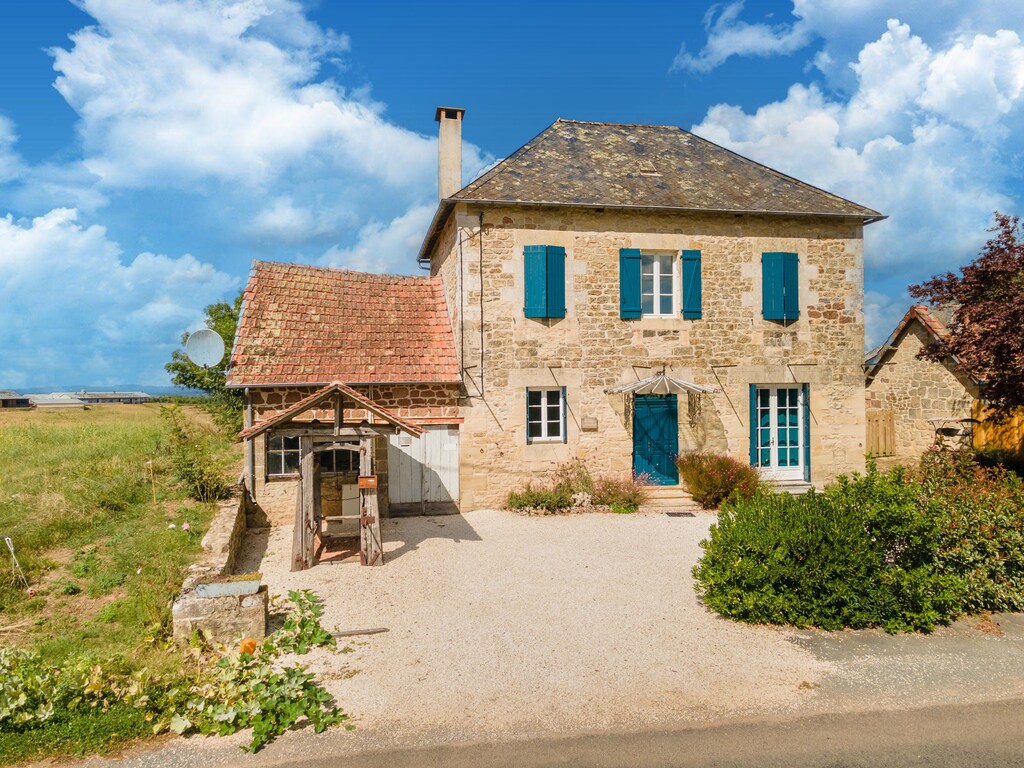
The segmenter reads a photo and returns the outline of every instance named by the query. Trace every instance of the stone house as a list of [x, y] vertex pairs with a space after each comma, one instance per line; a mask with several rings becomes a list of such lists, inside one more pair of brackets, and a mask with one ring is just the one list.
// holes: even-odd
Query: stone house
[[[863, 469], [865, 449], [863, 355], [863, 228], [882, 215], [766, 167], [675, 127], [558, 121], [468, 186], [461, 185], [461, 109], [439, 107], [439, 203], [417, 258], [430, 277], [396, 277], [258, 263], [250, 279], [229, 374], [229, 385], [247, 388], [249, 423], [254, 425], [320, 386], [341, 380], [406, 419], [440, 432], [430, 446], [396, 433], [378, 453], [388, 464], [390, 501], [426, 505], [439, 499], [396, 475], [445, 477], [446, 499], [466, 510], [501, 504], [510, 490], [548, 477], [560, 463], [579, 457], [599, 473], [644, 473], [660, 485], [678, 484], [673, 456], [684, 451], [717, 450], [750, 462], [779, 484], [821, 485], [840, 473]], [[293, 466], [271, 433], [250, 446], [248, 472], [256, 498], [286, 509], [292, 490], [272, 474]], [[390, 298], [391, 281], [419, 297], [418, 310]], [[404, 325], [422, 316], [431, 318], [429, 334]], [[392, 371], [394, 359], [409, 361], [409, 371]], [[380, 327], [380, 335], [364, 339], [366, 326]], [[396, 324], [389, 313], [406, 312]]]
[[911, 307], [882, 345], [867, 353], [864, 364], [867, 449], [883, 469], [896, 464], [915, 465], [928, 448], [937, 442], [951, 446], [1006, 449], [1024, 455], [1024, 415], [1019, 415], [1002, 424], [992, 424], [984, 401], [982, 383], [952, 356], [938, 362], [918, 358], [918, 353], [929, 345], [946, 337], [955, 308], [916, 305]]

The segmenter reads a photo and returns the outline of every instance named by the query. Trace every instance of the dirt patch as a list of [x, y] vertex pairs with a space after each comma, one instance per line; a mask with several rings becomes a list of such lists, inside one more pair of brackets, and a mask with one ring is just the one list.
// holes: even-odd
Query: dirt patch
[[984, 614], [978, 617], [974, 625], [977, 630], [985, 634], [1000, 637], [1006, 634], [999, 624], [993, 618], [990, 614]]

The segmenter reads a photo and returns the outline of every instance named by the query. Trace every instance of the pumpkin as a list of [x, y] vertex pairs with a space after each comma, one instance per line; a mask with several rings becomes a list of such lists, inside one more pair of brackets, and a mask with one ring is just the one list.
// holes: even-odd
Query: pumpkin
[[242, 653], [251, 655], [255, 653], [257, 646], [257, 644], [255, 640], [251, 638], [245, 638], [240, 645], [240, 652]]

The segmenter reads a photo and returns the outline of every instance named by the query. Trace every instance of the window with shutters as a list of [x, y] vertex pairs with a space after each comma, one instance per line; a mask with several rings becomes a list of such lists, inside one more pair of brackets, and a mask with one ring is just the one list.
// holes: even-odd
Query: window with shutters
[[565, 283], [565, 249], [560, 246], [536, 245], [526, 245], [524, 249], [524, 316], [530, 318], [564, 318], [566, 314], [565, 298], [566, 294]]
[[527, 388], [527, 442], [565, 442], [565, 388]]
[[762, 256], [762, 294], [763, 316], [766, 320], [792, 321], [799, 319], [799, 258], [796, 253], [782, 252], [764, 252]]
[[681, 313], [684, 319], [700, 319], [702, 315], [701, 252], [697, 250], [686, 250], [672, 253], [642, 252], [638, 249], [622, 248], [619, 255], [620, 307], [620, 318], [625, 319], [637, 319], [646, 317], [665, 318], [677, 316]]

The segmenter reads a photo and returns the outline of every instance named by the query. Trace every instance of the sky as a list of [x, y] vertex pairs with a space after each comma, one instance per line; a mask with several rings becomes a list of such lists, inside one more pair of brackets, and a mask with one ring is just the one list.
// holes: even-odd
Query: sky
[[866, 344], [882, 341], [910, 305], [906, 286], [970, 262], [986, 239], [994, 210], [1021, 213], [1024, 81], [1024, 4], [1002, 0], [834, 0], [590, 3], [520, 0], [516, 3], [293, 0], [20, 0], [0, 8], [0, 388], [169, 383], [163, 367], [185, 331], [201, 327], [205, 305], [237, 296], [255, 258], [373, 271], [417, 273], [415, 255], [436, 204], [436, 105], [464, 107], [464, 180], [516, 150], [557, 118], [675, 125], [890, 216], [865, 230]]

